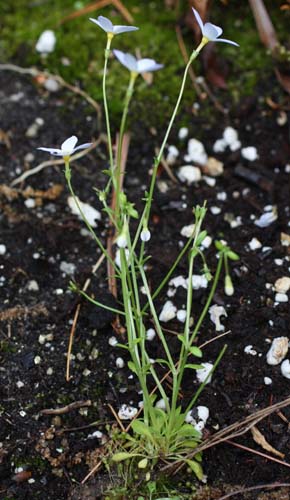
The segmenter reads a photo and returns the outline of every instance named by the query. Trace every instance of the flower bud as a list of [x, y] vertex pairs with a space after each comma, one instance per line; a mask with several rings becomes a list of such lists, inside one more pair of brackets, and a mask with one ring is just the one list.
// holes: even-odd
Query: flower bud
[[231, 278], [229, 275], [226, 275], [225, 278], [225, 286], [224, 291], [225, 289], [225, 294], [228, 296], [232, 296], [234, 293], [234, 289]]
[[127, 245], [127, 239], [126, 234], [123, 230], [122, 232], [117, 238], [116, 242], [119, 248], [125, 248]]
[[140, 236], [141, 240], [144, 242], [148, 242], [150, 239], [151, 238], [151, 234], [149, 230], [147, 229], [149, 228], [144, 228], [141, 233]]

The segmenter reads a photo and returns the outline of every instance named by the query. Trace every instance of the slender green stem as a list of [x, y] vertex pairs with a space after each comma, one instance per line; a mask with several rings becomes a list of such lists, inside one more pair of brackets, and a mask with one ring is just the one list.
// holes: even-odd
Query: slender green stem
[[100, 240], [97, 236], [91, 225], [85, 215], [81, 207], [78, 199], [73, 189], [71, 182], [71, 171], [69, 162], [69, 158], [65, 158], [65, 175], [69, 190], [77, 207], [83, 221], [87, 227], [92, 236], [102, 252], [110, 262], [114, 270], [119, 277], [120, 275], [115, 263], [110, 256]]
[[150, 220], [150, 214], [153, 195], [156, 179], [158, 167], [161, 161], [168, 138], [170, 133], [178, 111], [183, 95], [187, 77], [188, 72], [190, 67], [192, 63], [197, 57], [205, 44], [203, 39], [197, 48], [197, 49], [193, 51], [185, 68], [182, 82], [181, 86], [175, 107], [162, 143], [160, 148], [159, 153], [154, 162], [153, 172], [150, 184], [149, 192], [144, 210], [145, 211], [147, 220]]
[[123, 112], [120, 127], [118, 143], [116, 168], [114, 176], [115, 180], [116, 190], [116, 198], [115, 219], [118, 226], [119, 220], [120, 202], [119, 198], [121, 187], [121, 174], [122, 176], [121, 167], [121, 160], [123, 141], [125, 128], [129, 107], [130, 102], [133, 94], [135, 81], [138, 74], [134, 72], [131, 72], [129, 82], [126, 93]]
[[82, 290], [78, 290], [78, 293], [84, 297], [89, 301], [95, 305], [99, 307], [110, 311], [119, 315], [125, 315], [124, 311], [122, 311], [106, 305], [96, 300], [91, 297], [85, 292]]
[[110, 50], [112, 39], [113, 38], [111, 34], [108, 34], [107, 39], [107, 44], [105, 50], [105, 57], [103, 73], [102, 89], [103, 93], [103, 100], [105, 115], [108, 142], [109, 158], [111, 173], [112, 179], [113, 177], [114, 164], [113, 157], [112, 141], [111, 134], [110, 123], [108, 107], [107, 101], [106, 86], [106, 81], [108, 61], [110, 54]]

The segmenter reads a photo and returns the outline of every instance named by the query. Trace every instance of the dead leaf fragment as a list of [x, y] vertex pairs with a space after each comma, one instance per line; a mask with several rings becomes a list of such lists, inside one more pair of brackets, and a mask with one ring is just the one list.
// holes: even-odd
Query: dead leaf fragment
[[258, 444], [265, 450], [283, 459], [285, 458], [285, 455], [279, 451], [274, 448], [268, 443], [263, 435], [256, 426], [251, 427], [251, 431], [254, 441]]
[[290, 246], [290, 235], [289, 235], [286, 233], [281, 232], [280, 237], [280, 239], [282, 246], [288, 246], [286, 247]]

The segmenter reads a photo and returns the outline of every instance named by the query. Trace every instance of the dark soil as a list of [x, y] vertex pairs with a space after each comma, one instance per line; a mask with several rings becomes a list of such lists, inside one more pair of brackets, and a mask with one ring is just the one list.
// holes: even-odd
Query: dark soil
[[[0, 76], [0, 121], [2, 131], [8, 134], [11, 146], [3, 138], [0, 144], [1, 224], [0, 244], [6, 245], [6, 253], [0, 257], [1, 310], [0, 314], [1, 404], [0, 450], [1, 476], [0, 497], [8, 499], [36, 499], [99, 498], [107, 480], [102, 471], [85, 487], [76, 486], [97, 462], [101, 441], [87, 436], [98, 430], [106, 432], [106, 425], [115, 422], [107, 404], [118, 410], [121, 404], [131, 402], [136, 405], [140, 399], [137, 382], [129, 377], [128, 368], [116, 369], [116, 357], [125, 355], [122, 349], [109, 346], [108, 339], [115, 334], [112, 328], [113, 315], [83, 301], [76, 329], [70, 382], [65, 381], [66, 353], [72, 320], [79, 298], [68, 290], [68, 282], [73, 277], [81, 286], [89, 276], [99, 254], [80, 220], [69, 211], [62, 167], [48, 167], [30, 178], [13, 193], [2, 188], [24, 171], [48, 158], [35, 147], [57, 145], [74, 133], [83, 143], [98, 135], [95, 117], [89, 108], [77, 98], [61, 92], [51, 95], [44, 94], [28, 79], [3, 72]], [[281, 245], [280, 232], [289, 233], [289, 172], [284, 168], [289, 161], [289, 122], [282, 126], [277, 125], [278, 111], [269, 107], [258, 94], [241, 102], [228, 116], [212, 113], [211, 120], [189, 115], [189, 138], [198, 136], [203, 142], [208, 153], [224, 161], [224, 173], [211, 188], [204, 180], [194, 187], [172, 182], [164, 172], [159, 173], [169, 188], [165, 194], [156, 189], [153, 211], [152, 239], [149, 247], [152, 285], [156, 285], [172, 263], [185, 239], [179, 234], [182, 227], [192, 223], [192, 207], [207, 200], [208, 211], [204, 225], [212, 237], [225, 239], [241, 258], [231, 266], [235, 292], [231, 298], [224, 295], [222, 279], [213, 303], [226, 306], [228, 317], [223, 319], [228, 335], [204, 347], [204, 361], [214, 361], [226, 341], [228, 348], [211, 382], [200, 397], [199, 403], [209, 407], [210, 415], [206, 429], [207, 435], [269, 405], [284, 400], [289, 394], [289, 380], [282, 376], [279, 367], [266, 364], [267, 339], [288, 335], [290, 319], [289, 303], [274, 304], [275, 291], [265, 285], [289, 274], [289, 248]], [[289, 468], [226, 443], [204, 453], [204, 470], [213, 491], [202, 488], [201, 498], [218, 498], [227, 492], [241, 488], [276, 482], [290, 482]], [[125, 184], [128, 197], [140, 207], [158, 137], [143, 128], [141, 121], [132, 130]], [[92, 188], [104, 186], [105, 177], [102, 171], [106, 166], [106, 148], [101, 146], [73, 165], [73, 184], [80, 199], [100, 209], [98, 200]], [[285, 455], [285, 461], [290, 463], [290, 433], [288, 424], [275, 413], [258, 425], [268, 442]], [[211, 148], [228, 124], [237, 129], [243, 146], [253, 145], [258, 149], [259, 159], [250, 163], [243, 159], [239, 151], [214, 154]], [[115, 303], [107, 291], [106, 272], [104, 265], [93, 280], [89, 292], [109, 304]], [[256, 226], [251, 216], [260, 217], [266, 205], [277, 205], [278, 219], [265, 229]], [[37, 203], [33, 209], [25, 205], [25, 187], [46, 191], [56, 185], [63, 186], [50, 200], [44, 195], [30, 195]], [[88, 401], [92, 404], [58, 416], [40, 414], [44, 409], [62, 407], [74, 402]], [[273, 491], [260, 497], [260, 490], [235, 496], [237, 498], [290, 498], [287, 487], [276, 497]], [[208, 315], [200, 332], [199, 345], [217, 334]], [[237, 175], [241, 166], [259, 174], [265, 182], [254, 183]], [[45, 121], [34, 139], [26, 137], [26, 131], [38, 116]], [[189, 400], [197, 385], [190, 374], [184, 385], [184, 401]], [[235, 441], [263, 452], [249, 433]], [[193, 311], [198, 311], [206, 298], [205, 291], [195, 291]], [[169, 143], [177, 145], [183, 156], [188, 141], [177, 141], [177, 127]], [[242, 225], [233, 229], [225, 219], [225, 214], [241, 217]], [[213, 243], [206, 253], [212, 271], [217, 266]], [[260, 240], [264, 248], [252, 251], [247, 248], [253, 236]], [[75, 265], [72, 276], [60, 270], [61, 261]], [[152, 342], [150, 356], [155, 357], [161, 353], [157, 338]], [[185, 297], [179, 288], [173, 301], [180, 309]], [[174, 275], [187, 275], [185, 258]], [[104, 213], [97, 232], [105, 236], [106, 223]], [[180, 332], [182, 325], [174, 321], [164, 327]], [[255, 356], [243, 352], [246, 345], [252, 345], [257, 352]], [[226, 192], [228, 198], [224, 202], [216, 199], [219, 192]], [[209, 209], [214, 206], [222, 208], [220, 214], [214, 216]], [[159, 309], [167, 298], [165, 294], [158, 299]], [[282, 413], [289, 420], [290, 409], [285, 407]], [[265, 385], [264, 376], [272, 378], [272, 384]], [[31, 280], [37, 281], [38, 289], [32, 289]], [[172, 335], [172, 350], [176, 342]]]

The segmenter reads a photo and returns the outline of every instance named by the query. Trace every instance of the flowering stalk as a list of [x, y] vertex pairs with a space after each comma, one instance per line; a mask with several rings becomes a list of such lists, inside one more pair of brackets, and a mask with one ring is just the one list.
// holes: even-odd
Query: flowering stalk
[[103, 73], [102, 90], [103, 94], [103, 100], [105, 115], [107, 134], [108, 143], [109, 159], [111, 172], [112, 180], [114, 180], [113, 172], [114, 168], [112, 142], [110, 124], [109, 114], [107, 101], [106, 88], [106, 81], [108, 61], [110, 54], [110, 49], [112, 40], [114, 35], [111, 33], [107, 33], [107, 42], [104, 54], [105, 56], [104, 66]]

